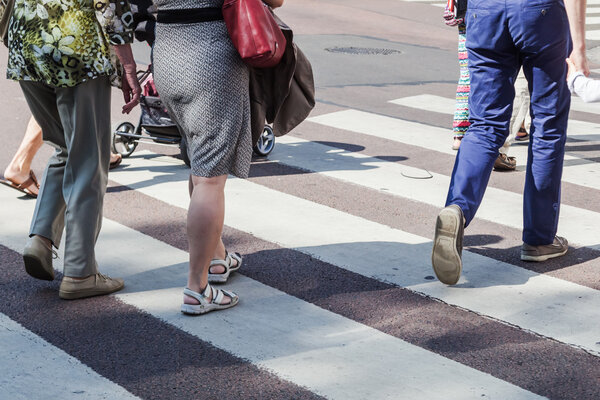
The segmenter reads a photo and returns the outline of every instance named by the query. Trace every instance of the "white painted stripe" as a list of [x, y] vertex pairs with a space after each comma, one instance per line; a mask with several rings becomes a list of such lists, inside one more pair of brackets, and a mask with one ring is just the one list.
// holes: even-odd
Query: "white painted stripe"
[[391, 103], [411, 108], [445, 114], [453, 115], [456, 101], [457, 100], [446, 97], [428, 94], [422, 94], [420, 95], [410, 96], [388, 101]]
[[[411, 96], [393, 100], [390, 103], [426, 111], [431, 111], [444, 114], [453, 115], [456, 100], [445, 97], [427, 94]], [[570, 119], [569, 124], [568, 133], [569, 137], [581, 140], [600, 140], [600, 124]], [[600, 116], [600, 102], [596, 103], [586, 103], [576, 96], [572, 96], [571, 109], [577, 111], [592, 113]]]
[[[277, 150], [270, 156], [270, 160], [310, 170], [337, 179], [390, 194], [439, 207], [445, 200], [450, 181], [448, 176], [429, 172], [395, 163], [385, 161], [288, 136], [278, 139]], [[477, 213], [478, 218], [521, 229], [523, 224], [521, 212], [523, 201], [522, 195], [488, 186], [483, 202]], [[600, 213], [562, 204], [559, 227], [559, 233], [565, 236], [573, 243], [600, 249], [597, 234], [597, 228], [600, 224]], [[412, 179], [407, 177], [422, 177], [431, 174], [431, 179]]]
[[[573, 96], [571, 99], [571, 109], [577, 111], [591, 113], [600, 116], [600, 102], [589, 103], [585, 103], [581, 98], [577, 96]], [[571, 120], [568, 124], [572, 124], [575, 121]]]
[[[588, 17], [590, 16], [586, 17], [586, 25], [589, 25], [600, 24], [600, 17], [595, 17], [597, 16], [592, 17]], [[600, 14], [600, 11], [599, 12]]]
[[[99, 264], [103, 272], [125, 278], [126, 289], [118, 298], [222, 349], [245, 359], [290, 381], [331, 399], [449, 399], [479, 399], [483, 397], [505, 399], [539, 399], [539, 396], [508, 383], [303, 301], [241, 275], [234, 275], [227, 286], [241, 295], [239, 306], [224, 312], [217, 312], [196, 318], [180, 315], [179, 308], [188, 268], [187, 253], [105, 218], [96, 250]], [[168, 197], [180, 204], [186, 202], [185, 181], [188, 172], [179, 165], [152, 160], [132, 159], [138, 172], [124, 170], [117, 175], [126, 180], [132, 179], [152, 192], [175, 189]], [[0, 201], [11, 206], [0, 208], [0, 217], [9, 229], [0, 230], [0, 242], [19, 251], [27, 231], [27, 219], [32, 212], [33, 203], [17, 200], [10, 189], [0, 188]], [[237, 206], [245, 192], [236, 189], [238, 181], [233, 181], [228, 195]], [[228, 202], [228, 212], [236, 218], [244, 211]], [[152, 177], [159, 179], [162, 183], [156, 184]], [[151, 164], [153, 172], [146, 169]]]
[[[450, 130], [375, 114], [354, 110], [347, 110], [310, 118], [307, 120], [320, 124], [411, 145], [453, 155], [457, 153], [450, 148]], [[600, 190], [600, 164], [566, 154], [562, 180], [568, 182]], [[527, 159], [527, 146], [516, 144], [510, 147], [509, 155], [517, 157], [518, 167], [523, 170]], [[586, 244], [596, 235], [589, 236]]]
[[591, 15], [595, 15], [600, 14], [600, 7], [589, 7], [587, 8], [586, 9], [586, 16]]
[[[293, 248], [333, 264], [366, 276], [393, 283], [440, 299], [446, 302], [490, 316], [555, 339], [582, 347], [600, 354], [600, 328], [597, 323], [597, 311], [600, 306], [600, 292], [576, 284], [533, 272], [472, 253], [464, 252], [464, 279], [456, 288], [423, 279], [432, 273], [429, 256], [431, 248], [430, 240], [360, 218], [243, 180], [235, 179], [228, 182], [226, 192], [227, 205], [226, 220], [227, 225], [289, 248]], [[126, 160], [131, 165], [111, 174], [111, 179], [165, 202], [183, 208], [188, 207], [184, 188], [189, 171], [168, 161], [163, 163], [164, 158], [142, 159], [140, 154], [136, 158]], [[307, 161], [307, 169], [332, 171], [334, 177], [359, 178], [350, 181], [361, 184], [365, 176], [350, 173], [341, 158], [355, 155], [332, 152], [327, 159]], [[428, 196], [426, 186], [436, 180], [409, 180], [397, 175], [388, 175], [385, 183], [376, 175], [367, 175], [375, 180], [374, 185], [382, 184], [393, 191], [401, 185], [418, 195]], [[498, 202], [507, 211], [519, 215], [510, 196]], [[296, 145], [296, 153], [314, 155], [313, 147]], [[368, 158], [362, 168], [375, 167]], [[325, 166], [329, 164], [330, 168], [316, 168], [315, 162]], [[265, 204], [269, 204], [268, 215], [265, 219]], [[287, 147], [279, 143], [277, 149]]]
[[90, 368], [58, 348], [52, 345], [0, 312], [0, 397], [4, 399], [17, 400], [46, 399], [77, 400], [115, 400], [140, 399], [118, 385], [98, 374]]
[[586, 31], [586, 39], [591, 40], [600, 40], [600, 30], [590, 30]]

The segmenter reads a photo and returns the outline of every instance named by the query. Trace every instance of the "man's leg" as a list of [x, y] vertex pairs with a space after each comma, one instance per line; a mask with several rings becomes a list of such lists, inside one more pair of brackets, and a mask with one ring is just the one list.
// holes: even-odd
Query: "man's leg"
[[110, 151], [110, 86], [107, 78], [103, 77], [88, 81], [72, 88], [57, 88], [58, 109], [64, 129], [66, 144], [69, 156], [66, 162], [62, 191], [66, 204], [66, 235], [64, 269], [65, 276], [79, 278], [83, 278], [97, 273], [97, 268], [94, 249], [101, 225], [103, 200], [106, 188]]
[[504, 1], [494, 0], [469, 2], [470, 7], [467, 15], [467, 44], [471, 82], [471, 89], [469, 101], [470, 120], [471, 124], [461, 143], [455, 163], [445, 208], [440, 213], [437, 219], [432, 255], [432, 265], [438, 279], [447, 284], [454, 284], [458, 282], [462, 269], [462, 249], [463, 229], [474, 217], [483, 197], [493, 165], [498, 156], [498, 150], [503, 144], [508, 134], [514, 91], [513, 83], [519, 68], [517, 53], [505, 24], [506, 20]]
[[65, 164], [68, 156], [62, 125], [56, 103], [56, 96], [55, 89], [44, 84], [33, 82], [21, 82], [21, 87], [32, 113], [38, 124], [42, 127], [43, 137], [46, 142], [54, 146], [56, 150], [49, 160], [43, 176], [42, 182], [30, 228], [30, 236], [38, 235], [51, 241], [54, 246], [59, 246], [64, 226], [65, 203], [63, 198], [62, 191]]
[[[471, 125], [462, 142], [456, 158], [446, 205], [456, 204], [462, 209], [467, 226], [474, 217], [483, 197], [494, 162], [498, 156], [498, 150], [504, 143], [508, 134], [514, 96], [514, 88], [513, 84], [519, 68], [519, 61], [511, 38], [504, 26], [504, 14], [501, 6], [496, 9], [484, 10], [470, 10], [467, 16], [468, 29], [467, 46], [469, 53], [469, 68], [471, 79], [471, 90], [469, 105]], [[489, 4], [494, 7], [496, 1]]]
[[522, 21], [524, 41], [520, 44], [524, 57], [524, 71], [529, 83], [531, 94], [531, 111], [532, 119], [531, 136], [524, 194], [524, 222], [523, 241], [530, 246], [550, 245], [554, 242], [558, 223], [560, 204], [560, 190], [568, 116], [570, 105], [570, 94], [566, 82], [566, 66], [564, 60], [570, 49], [569, 38], [569, 29], [564, 8], [561, 3], [557, 2], [546, 10], [544, 14], [531, 12], [517, 15]]

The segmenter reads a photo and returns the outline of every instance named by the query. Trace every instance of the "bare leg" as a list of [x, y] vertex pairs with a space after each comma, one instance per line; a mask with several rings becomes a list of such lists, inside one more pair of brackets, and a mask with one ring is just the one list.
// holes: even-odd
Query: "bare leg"
[[[29, 121], [25, 135], [18, 149], [9, 165], [6, 168], [4, 172], [4, 177], [18, 184], [26, 181], [29, 177], [29, 173], [31, 169], [31, 164], [37, 152], [43, 144], [42, 132], [40, 127], [32, 116]], [[38, 195], [38, 188], [33, 184], [26, 188], [34, 194]]]
[[[223, 260], [226, 256], [226, 249], [221, 237], [220, 235], [218, 243], [211, 259], [218, 259]], [[215, 265], [209, 269], [211, 273], [217, 274], [221, 274], [225, 272], [225, 268], [221, 265]], [[192, 174], [190, 177], [188, 184], [189, 194], [191, 198], [194, 189], [194, 185], [192, 179]], [[239, 261], [235, 260], [232, 265], [233, 267], [237, 266], [238, 262]], [[221, 224], [221, 233], [223, 228]]]
[[[192, 187], [190, 205], [188, 210], [187, 229], [189, 245], [190, 265], [187, 287], [193, 291], [201, 293], [208, 283], [208, 275], [209, 265], [221, 240], [221, 236], [224, 220], [224, 187], [228, 175], [223, 175], [218, 177], [206, 178], [191, 175], [190, 181]], [[198, 301], [188, 296], [184, 296], [184, 304], [198, 304]], [[225, 297], [222, 304], [228, 304], [232, 299]]]

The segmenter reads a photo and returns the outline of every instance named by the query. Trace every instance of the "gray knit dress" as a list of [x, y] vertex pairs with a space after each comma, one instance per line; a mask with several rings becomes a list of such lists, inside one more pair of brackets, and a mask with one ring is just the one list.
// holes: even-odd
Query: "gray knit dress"
[[[190, 24], [157, 24], [153, 56], [154, 77], [157, 90], [171, 116], [187, 139], [189, 156], [193, 176], [212, 177], [229, 174], [244, 178], [248, 176], [252, 152], [250, 119], [249, 80], [248, 70], [229, 38], [225, 24], [223, 20]], [[214, 7], [222, 7], [224, 0], [155, 0], [158, 10]]]

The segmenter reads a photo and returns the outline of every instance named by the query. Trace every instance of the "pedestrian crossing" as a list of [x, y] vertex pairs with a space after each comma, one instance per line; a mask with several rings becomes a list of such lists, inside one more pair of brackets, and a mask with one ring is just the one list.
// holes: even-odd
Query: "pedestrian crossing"
[[[449, 145], [447, 139], [450, 135], [449, 130], [418, 123], [357, 110], [346, 110], [312, 118], [308, 120], [322, 125], [329, 126], [404, 144], [413, 145], [447, 154], [456, 154]], [[563, 172], [563, 181], [588, 186], [596, 189], [600, 188], [600, 183], [597, 178], [600, 166], [596, 163], [567, 154], [565, 158], [565, 168]], [[513, 145], [508, 154], [517, 158], [517, 167], [523, 171], [527, 158], [527, 146]], [[584, 140], [588, 140], [595, 137], [594, 132], [598, 131], [598, 126], [591, 124], [592, 130], [581, 130], [582, 135], [569, 136]], [[570, 122], [570, 126], [577, 126], [576, 122]], [[588, 126], [587, 122], [579, 125]], [[430, 107], [424, 103], [423, 108]], [[520, 225], [520, 220], [514, 222]]]
[[90, 399], [108, 399], [139, 400], [139, 398], [95, 372], [81, 363], [75, 358], [47, 342], [4, 315], [0, 313], [0, 378], [1, 398], [18, 400], [39, 399], [63, 399], [67, 400]]
[[[118, 298], [182, 330], [209, 342], [328, 398], [343, 399], [361, 399], [372, 397], [381, 399], [410, 398], [445, 399], [449, 396], [475, 400], [483, 396], [516, 399], [535, 399], [540, 397], [482, 373], [405, 343], [364, 325], [346, 319], [242, 276], [238, 276], [228, 285], [244, 295], [243, 304], [225, 313], [214, 313], [203, 316], [202, 324], [196, 319], [183, 316], [176, 311], [181, 301], [181, 285], [187, 270], [187, 253], [125, 227], [113, 221], [105, 220], [103, 230], [96, 249], [99, 263], [108, 274], [124, 276], [127, 286]], [[22, 218], [32, 213], [31, 205], [23, 202], [8, 213], [2, 214], [15, 229], [9, 234], [2, 232], [2, 243], [20, 247], [20, 239], [28, 233]], [[186, 170], [177, 164], [178, 173], [170, 176], [175, 179], [161, 188], [161, 192], [176, 185], [180, 188], [185, 181]], [[138, 251], [134, 260], [127, 256], [130, 242], [134, 243]], [[0, 187], [0, 195], [3, 201], [13, 194]], [[439, 386], [430, 381], [432, 368], [439, 379]], [[332, 368], [336, 370], [334, 382], [322, 377], [331, 375]], [[244, 339], [240, 338], [236, 325], [244, 328]], [[264, 338], [269, 338], [267, 347]]]
[[[579, 283], [468, 247], [465, 251], [463, 275], [458, 285], [450, 288], [431, 278], [431, 238], [400, 220], [377, 221], [325, 203], [320, 199], [345, 195], [337, 187], [304, 188], [309, 192], [321, 192], [314, 199], [267, 183], [286, 178], [276, 175], [259, 180], [229, 179], [226, 188], [226, 225], [239, 244], [260, 242], [254, 251], [261, 254], [262, 266], [246, 265], [225, 287], [240, 294], [241, 304], [226, 312], [212, 313], [195, 319], [178, 313], [187, 270], [188, 253], [158, 233], [144, 233], [128, 224], [126, 213], [139, 213], [138, 218], [152, 225], [152, 215], [126, 209], [106, 217], [96, 250], [101, 272], [126, 278], [126, 289], [113, 297], [201, 343], [206, 343], [286, 382], [303, 391], [331, 399], [512, 399], [565, 398], [565, 391], [579, 390], [576, 399], [596, 398], [600, 345], [598, 273], [591, 272], [589, 284]], [[432, 171], [306, 139], [298, 131], [279, 139], [268, 163], [319, 179], [327, 179], [370, 200], [374, 208], [386, 202], [414, 213], [421, 204], [433, 210], [442, 206], [451, 173]], [[64, 351], [58, 341], [47, 343], [43, 334], [29, 331], [0, 310], [0, 355], [27, 360], [22, 370], [0, 371], [0, 383], [16, 399], [23, 391], [20, 379], [35, 364], [67, 371], [53, 398], [144, 398], [126, 384], [112, 382]], [[366, 142], [371, 139], [384, 141], [400, 154], [407, 145], [419, 148], [432, 158], [451, 157], [448, 129], [351, 108], [313, 116], [301, 128], [317, 132], [327, 128], [356, 134]], [[109, 176], [115, 188], [124, 188], [132, 204], [157, 203], [161, 215], [184, 213], [188, 205], [187, 182], [189, 172], [179, 160], [139, 149]], [[596, 226], [600, 226], [600, 213], [593, 207], [564, 204], [558, 231], [574, 244], [573, 252], [585, 252], [593, 264], [600, 250]], [[522, 227], [521, 193], [490, 186], [476, 219], [500, 228], [499, 235], [512, 235]], [[541, 377], [497, 371], [504, 355], [515, 363], [511, 368], [520, 368], [519, 360], [532, 356], [566, 360], [591, 373], [573, 384], [546, 384]], [[18, 253], [22, 251], [34, 203], [16, 199], [12, 190], [0, 186], [0, 213], [0, 245]], [[600, 186], [595, 161], [571, 156], [565, 170], [565, 180], [582, 187], [595, 196]], [[392, 104], [425, 113], [452, 114], [453, 100], [431, 94], [389, 100]], [[598, 139], [598, 126], [585, 120], [571, 125], [574, 139]], [[405, 318], [407, 303], [423, 303], [417, 323]], [[454, 334], [470, 351], [437, 347]], [[463, 325], [463, 331], [429, 323], [429, 318]], [[267, 253], [285, 249], [293, 253], [282, 260]], [[406, 297], [397, 303], [388, 303], [390, 291]], [[594, 112], [594, 105], [578, 104], [579, 112]], [[382, 313], [375, 321], [364, 315], [375, 300], [371, 314]], [[44, 389], [32, 382], [28, 398]], [[562, 366], [549, 363], [555, 374], [563, 374]], [[78, 397], [81, 384], [88, 388], [87, 397]], [[354, 289], [342, 286], [352, 282], [362, 282]], [[573, 258], [572, 270], [585, 261]], [[62, 257], [55, 261], [56, 270], [62, 270]], [[470, 331], [482, 330], [482, 342]], [[433, 229], [433, 219], [420, 222]], [[68, 375], [71, 368], [86, 376]], [[429, 342], [420, 341], [421, 336], [433, 335]], [[293, 283], [304, 272], [308, 279]], [[338, 291], [328, 292], [336, 284], [342, 285]], [[518, 158], [526, 156], [517, 145]], [[260, 271], [275, 271], [267, 278]], [[252, 261], [252, 252], [243, 256]], [[508, 339], [497, 332], [510, 334]]]
[[[545, 276], [474, 254], [466, 253], [463, 282], [468, 289], [449, 291], [437, 282], [424, 282], [423, 273], [430, 268], [428, 256], [431, 248], [431, 240], [355, 217], [242, 180], [231, 180], [226, 191], [227, 225], [287, 248], [292, 248], [356, 273], [386, 281], [492, 317], [517, 325], [545, 336], [550, 336], [600, 354], [594, 330], [596, 323], [593, 318], [600, 306], [600, 295], [598, 291]], [[110, 179], [177, 207], [185, 208], [187, 203], [185, 183], [188, 172], [184, 167], [168, 164], [162, 173], [156, 171], [157, 159], [135, 158], [130, 166], [137, 171], [154, 170], [148, 174], [141, 172], [128, 173], [127, 168], [117, 171]], [[545, 302], [543, 294], [561, 298], [561, 312], [553, 312], [550, 316], [540, 301]], [[280, 204], [279, 208], [270, 210], [270, 221], [264, 221], [261, 214], [262, 205], [270, 202]], [[162, 176], [169, 176], [169, 182], [146, 186], [147, 181], [162, 181]], [[517, 289], [506, 285], [514, 281], [524, 282]], [[379, 254], [378, 266], [369, 262], [374, 254]], [[390, 173], [385, 180], [389, 181], [402, 175]], [[400, 267], [396, 273], [388, 271], [390, 265]], [[491, 265], [497, 271], [495, 276], [488, 275]], [[305, 159], [300, 162], [309, 169], [313, 166]], [[505, 204], [503, 208], [511, 210], [512, 203]], [[512, 299], [516, 302], [508, 307], [507, 299]], [[361, 180], [353, 179], [354, 184], [362, 184]], [[282, 220], [288, 220], [284, 227], [280, 224]], [[499, 204], [491, 201], [493, 208]], [[279, 143], [278, 148], [287, 146]], [[303, 149], [302, 154], [311, 152]], [[315, 168], [314, 172], [323, 172]]]

